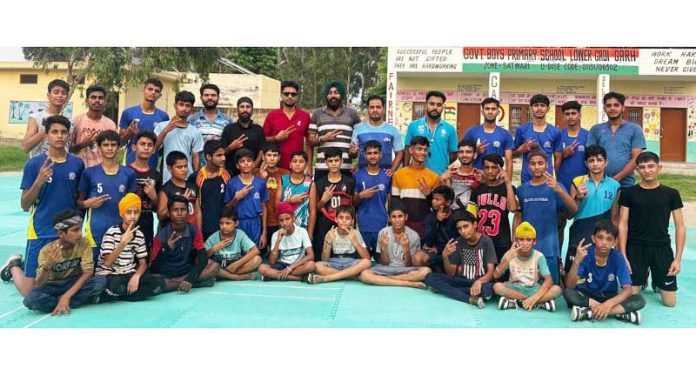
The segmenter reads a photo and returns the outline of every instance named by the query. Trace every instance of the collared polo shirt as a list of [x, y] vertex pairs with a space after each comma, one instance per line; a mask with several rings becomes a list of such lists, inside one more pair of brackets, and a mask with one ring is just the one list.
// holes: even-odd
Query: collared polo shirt
[[436, 126], [434, 131], [431, 131], [425, 116], [410, 123], [408, 127], [404, 141], [405, 145], [409, 145], [413, 137], [418, 136], [426, 137], [430, 141], [429, 154], [425, 162], [425, 166], [437, 174], [442, 175], [447, 169], [450, 162], [449, 153], [458, 151], [458, 141], [456, 129], [440, 117], [440, 121]]

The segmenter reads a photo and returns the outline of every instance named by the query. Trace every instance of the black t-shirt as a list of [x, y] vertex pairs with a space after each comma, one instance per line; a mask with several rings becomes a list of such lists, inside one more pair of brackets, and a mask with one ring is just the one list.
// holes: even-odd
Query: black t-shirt
[[137, 224], [144, 235], [148, 250], [151, 249], [154, 233], [154, 218], [153, 214], [157, 209], [144, 191], [144, 188], [148, 181], [154, 181], [156, 193], [162, 190], [162, 178], [160, 173], [153, 169], [149, 169], [142, 171], [137, 169], [132, 165], [128, 166], [136, 173], [136, 185], [135, 192], [140, 198], [142, 202], [142, 209], [140, 217]]
[[[261, 126], [256, 124], [252, 122], [246, 129], [238, 121], [225, 127], [220, 140], [223, 146], [226, 147], [231, 143], [242, 135], [246, 135], [247, 139], [243, 144], [243, 148], [248, 149], [254, 153], [254, 161], [265, 144], [265, 135]], [[240, 149], [236, 149], [226, 154], [225, 167], [233, 177], [234, 176], [238, 175], [239, 171], [236, 166], [236, 161], [234, 154]]]
[[[193, 183], [189, 181], [186, 181], [186, 187], [179, 187], [174, 184], [172, 180], [169, 180], [163, 185], [162, 190], [166, 195], [168, 200], [170, 200], [176, 195], [184, 195], [186, 189], [190, 189], [193, 193], [189, 195], [188, 213], [187, 222], [192, 224], [197, 225], [197, 217], [196, 202], [199, 192], [198, 187]], [[160, 227], [162, 227], [169, 223], [169, 218], [160, 224]]]
[[219, 222], [224, 205], [224, 201], [225, 191], [227, 183], [231, 178], [228, 172], [224, 170], [216, 176], [211, 178], [207, 175], [207, 169], [201, 168], [198, 173], [193, 174], [189, 177], [189, 181], [195, 183], [199, 190], [201, 197], [202, 225], [202, 232], [205, 241], [211, 234], [219, 230]]
[[[511, 228], [509, 220], [509, 211], [507, 201], [507, 194], [506, 185], [502, 184], [492, 187], [485, 184], [481, 184], [473, 190], [469, 200], [478, 207], [478, 221], [477, 230], [481, 233], [488, 235], [492, 240], [495, 247], [501, 248], [502, 247], [509, 248], [511, 245]], [[516, 195], [516, 190], [513, 185], [513, 191]]]
[[662, 185], [652, 189], [645, 189], [638, 184], [621, 190], [619, 204], [630, 209], [628, 221], [628, 243], [646, 245], [670, 246], [671, 242], [668, 232], [669, 218], [672, 211], [684, 207], [679, 192], [675, 189]]
[[339, 206], [344, 205], [352, 206], [351, 201], [355, 186], [355, 182], [352, 176], [342, 174], [341, 180], [336, 183], [330, 183], [327, 176], [320, 179], [316, 184], [317, 203], [320, 200], [325, 188], [331, 185], [336, 185], [331, 199], [321, 208], [317, 208], [317, 217], [314, 234], [314, 248], [315, 254], [321, 253], [325, 236], [332, 226], [337, 226], [336, 221], [336, 210]]

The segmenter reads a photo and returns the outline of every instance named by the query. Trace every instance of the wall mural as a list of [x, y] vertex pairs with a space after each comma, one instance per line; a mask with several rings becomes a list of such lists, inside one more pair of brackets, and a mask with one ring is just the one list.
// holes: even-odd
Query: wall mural
[[[31, 114], [45, 110], [48, 106], [48, 101], [19, 101], [11, 100], [9, 107], [9, 124], [19, 124], [26, 125]], [[72, 118], [73, 106], [72, 102], [68, 102], [64, 108], [63, 115], [70, 119]]]

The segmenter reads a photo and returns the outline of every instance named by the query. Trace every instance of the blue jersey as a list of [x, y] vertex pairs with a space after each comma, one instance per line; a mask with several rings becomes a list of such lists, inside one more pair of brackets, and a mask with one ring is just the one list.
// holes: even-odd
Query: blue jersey
[[79, 192], [86, 195], [85, 199], [107, 194], [111, 197], [103, 203], [101, 207], [88, 209], [85, 220], [85, 237], [89, 240], [92, 247], [95, 247], [102, 243], [102, 238], [107, 229], [121, 222], [118, 207], [120, 201], [128, 192], [135, 192], [136, 184], [136, 178], [135, 173], [131, 168], [120, 166], [115, 174], [106, 174], [101, 164], [85, 169], [80, 180], [79, 188]]
[[517, 194], [522, 214], [522, 220], [530, 223], [536, 229], [536, 242], [535, 249], [539, 250], [547, 257], [560, 257], [560, 251], [558, 241], [558, 231], [557, 222], [558, 212], [562, 210], [565, 206], [558, 194], [545, 184], [535, 186], [528, 182], [520, 186], [517, 190]]
[[497, 154], [504, 158], [505, 154], [505, 151], [514, 149], [514, 145], [511, 133], [502, 127], [498, 126], [491, 132], [486, 131], [483, 124], [469, 128], [466, 132], [463, 138], [465, 140], [470, 140], [474, 142], [478, 145], [485, 142], [487, 145], [486, 150], [482, 153], [478, 154], [474, 162], [474, 167], [478, 169], [483, 169], [483, 157], [490, 154]]
[[[269, 198], [266, 183], [262, 177], [254, 176], [252, 182], [251, 181], [252, 188], [246, 196], [235, 204], [235, 208], [239, 219], [244, 219], [257, 218], [261, 216], [264, 203], [269, 200]], [[242, 181], [239, 174], [228, 181], [225, 193], [224, 202], [226, 204], [232, 200], [237, 192], [246, 186]]]
[[575, 141], [578, 143], [573, 154], [569, 157], [561, 160], [561, 164], [558, 173], [557, 179], [564, 187], [568, 191], [570, 191], [570, 187], [573, 179], [578, 176], [586, 175], [588, 170], [585, 164], [585, 149], [589, 134], [587, 130], [581, 128], [577, 136], [575, 137], [570, 137], [568, 133], [568, 129], [561, 130], [561, 140], [556, 151], [561, 152]]
[[601, 295], [610, 298], [618, 293], [620, 287], [624, 285], [632, 285], [632, 280], [624, 257], [620, 252], [615, 249], [611, 249], [605, 265], [601, 266], [597, 265], [595, 256], [596, 250], [593, 244], [587, 251], [587, 255], [580, 264], [578, 268], [578, 277], [576, 289], [580, 291], [586, 291], [595, 295]]
[[378, 232], [387, 226], [388, 217], [386, 207], [387, 202], [391, 189], [391, 177], [388, 177], [384, 169], [380, 169], [377, 175], [371, 174], [364, 168], [356, 172], [354, 176], [355, 180], [355, 194], [375, 186], [379, 186], [379, 191], [371, 197], [362, 200], [359, 205], [356, 213], [359, 229], [364, 232]]
[[289, 203], [294, 207], [295, 224], [306, 229], [308, 228], [309, 214], [309, 197], [311, 186], [313, 182], [312, 178], [307, 176], [304, 177], [303, 181], [297, 184], [292, 183], [291, 174], [288, 174], [281, 177], [282, 185], [281, 202], [285, 202], [292, 196], [298, 194], [306, 194], [306, 197], [298, 204]]
[[578, 202], [578, 210], [574, 217], [573, 223], [569, 230], [569, 246], [577, 247], [578, 243], [584, 238], [586, 243], [591, 242], [591, 236], [597, 222], [603, 219], [610, 219], [612, 205], [617, 195], [620, 185], [618, 182], [610, 177], [605, 177], [599, 184], [595, 184], [587, 175], [575, 177], [572, 183], [576, 188], [584, 182], [588, 190], [588, 195]]
[[413, 137], [418, 136], [426, 137], [430, 143], [429, 152], [425, 162], [426, 167], [439, 175], [443, 174], [447, 169], [450, 163], [450, 159], [449, 154], [458, 152], [458, 138], [456, 129], [441, 118], [432, 132], [426, 120], [427, 115], [421, 118], [413, 121], [409, 125], [405, 137], [404, 144], [409, 145]]
[[[518, 148], [529, 139], [533, 139], [536, 144], [540, 146], [547, 156], [548, 169], [548, 173], [553, 174], [553, 153], [558, 149], [561, 139], [561, 133], [557, 128], [550, 124], [546, 124], [546, 129], [542, 132], [535, 131], [532, 122], [519, 126], [516, 131], [514, 142], [514, 147]], [[528, 152], [523, 154], [522, 158], [523, 162], [521, 172], [521, 182], [524, 183], [531, 180], [532, 176], [528, 168]]]
[[[54, 163], [52, 175], [40, 189], [37, 199], [32, 205], [27, 234], [29, 240], [52, 238], [58, 237], [53, 227], [53, 220], [56, 214], [67, 209], [76, 209], [76, 200], [80, 178], [84, 170], [84, 164], [81, 158], [66, 153], [66, 161]], [[31, 158], [25, 163], [20, 189], [28, 191], [34, 183], [40, 170], [48, 156], [44, 153]]]
[[[168, 121], [169, 117], [166, 112], [156, 108], [154, 113], [144, 113], [140, 105], [136, 105], [125, 109], [122, 113], [119, 125], [120, 128], [124, 129], [128, 128], [131, 122], [135, 119], [139, 119], [138, 130], [148, 130], [154, 132], [155, 124], [162, 121]], [[135, 160], [135, 153], [132, 149], [131, 145], [133, 141], [133, 136], [128, 141], [126, 148], [125, 163], [122, 165], [131, 165]], [[157, 168], [158, 153], [156, 151], [151, 157], [149, 161], [149, 167], [153, 170]]]
[[365, 145], [368, 141], [375, 140], [381, 143], [383, 155], [379, 163], [380, 167], [390, 169], [392, 166], [392, 152], [398, 152], [403, 151], [404, 145], [402, 137], [397, 128], [390, 124], [384, 123], [378, 126], [373, 126], [367, 123], [361, 123], [355, 127], [352, 137], [352, 142], [359, 145], [359, 158], [358, 167], [363, 168], [367, 166], [367, 162], [365, 158]]

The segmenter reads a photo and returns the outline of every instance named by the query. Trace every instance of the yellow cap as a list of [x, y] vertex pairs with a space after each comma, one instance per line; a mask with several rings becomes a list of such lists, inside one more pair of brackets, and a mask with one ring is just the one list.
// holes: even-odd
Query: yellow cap
[[517, 238], [532, 238], [536, 239], [536, 232], [535, 228], [529, 223], [527, 222], [523, 222], [515, 229], [515, 234]]

